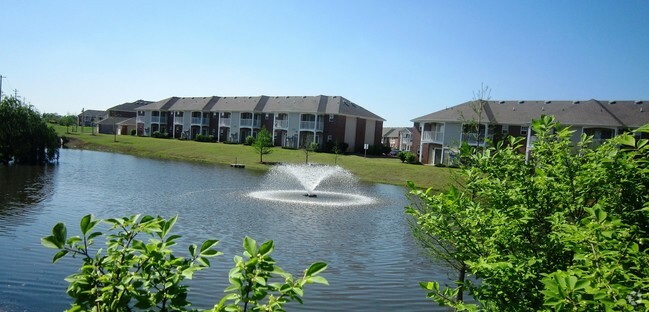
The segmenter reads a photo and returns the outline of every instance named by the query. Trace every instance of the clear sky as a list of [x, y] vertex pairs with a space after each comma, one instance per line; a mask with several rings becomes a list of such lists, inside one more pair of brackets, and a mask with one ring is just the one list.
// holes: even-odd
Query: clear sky
[[141, 99], [156, 101], [172, 96], [340, 95], [387, 119], [384, 126], [411, 126], [411, 119], [473, 99], [482, 84], [490, 87], [492, 100], [571, 100], [595, 98], [605, 100], [649, 100], [649, 1], [548, 1], [327, 0], [203, 1], [80, 1], [0, 0], [0, 71], [3, 94], [16, 94], [43, 113], [78, 114], [82, 108], [103, 110], [116, 105]]

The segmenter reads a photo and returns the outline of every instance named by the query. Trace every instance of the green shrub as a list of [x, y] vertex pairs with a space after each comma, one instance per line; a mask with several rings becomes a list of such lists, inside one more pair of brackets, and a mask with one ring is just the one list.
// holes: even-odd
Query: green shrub
[[244, 145], [251, 145], [255, 142], [255, 138], [252, 136], [248, 136], [245, 138]]
[[154, 131], [151, 136], [154, 138], [169, 138], [169, 137], [168, 133], [163, 133], [159, 131]]
[[325, 143], [324, 150], [327, 152], [337, 154], [344, 154], [347, 150], [349, 148], [349, 144], [344, 142], [339, 142], [327, 141], [329, 142]]
[[409, 152], [407, 152], [405, 157], [405, 161], [410, 164], [414, 164], [416, 161], [416, 157], [413, 153]]
[[195, 141], [202, 142], [214, 142], [215, 140], [213, 135], [205, 135], [199, 134], [195, 137]]
[[[66, 225], [59, 223], [54, 226], [51, 235], [41, 239], [43, 246], [59, 250], [54, 256], [53, 263], [68, 255], [82, 262], [80, 270], [66, 278], [69, 283], [67, 292], [74, 300], [70, 311], [187, 311], [191, 304], [187, 299], [189, 287], [183, 284], [184, 279], [191, 279], [194, 273], [210, 267], [209, 258], [221, 255], [215, 248], [219, 241], [210, 239], [198, 245], [190, 245], [188, 258], [175, 256], [171, 248], [181, 236], [170, 234], [176, 222], [177, 216], [167, 220], [163, 218], [137, 215], [129, 217], [103, 220], [109, 226], [105, 234], [96, 230], [102, 220], [96, 220], [91, 214], [81, 218], [80, 227], [81, 236], [68, 237]], [[315, 262], [297, 279], [277, 266], [271, 257], [274, 247], [272, 240], [259, 245], [251, 238], [246, 237], [243, 244], [244, 250], [243, 256], [235, 256], [235, 266], [229, 273], [230, 287], [226, 288], [227, 294], [214, 307], [212, 311], [255, 311], [283, 311], [283, 305], [293, 300], [302, 303], [303, 288], [312, 283], [328, 284], [327, 280], [319, 274], [328, 266], [322, 262]], [[93, 250], [94, 241], [105, 235], [107, 247]]]
[[401, 151], [397, 154], [397, 158], [399, 158], [403, 163], [407, 163], [412, 164], [416, 162], [416, 157], [412, 152], [408, 151]]
[[[529, 156], [518, 152], [524, 143], [524, 138], [507, 137], [507, 141], [485, 149], [465, 148], [461, 168], [457, 170], [457, 179], [448, 191], [436, 194], [429, 190], [422, 190], [409, 182], [414, 199], [406, 211], [410, 215], [414, 233], [428, 250], [457, 271], [457, 287], [442, 287], [439, 282], [421, 283], [428, 296], [444, 306], [452, 306], [459, 310], [476, 309], [507, 311], [649, 311], [649, 247], [649, 140], [634, 137], [634, 133], [626, 133], [609, 140], [597, 148], [591, 148], [592, 136], [582, 135], [577, 145], [572, 142], [573, 131], [557, 124], [554, 117], [544, 116], [539, 120], [534, 120], [531, 127], [537, 139]], [[465, 303], [462, 296], [465, 291], [469, 292], [479, 305]], [[649, 133], [649, 124], [635, 130], [637, 135]]]

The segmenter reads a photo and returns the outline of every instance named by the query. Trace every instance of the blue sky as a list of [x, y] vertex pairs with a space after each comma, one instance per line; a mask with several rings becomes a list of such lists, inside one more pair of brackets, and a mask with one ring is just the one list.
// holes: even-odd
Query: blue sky
[[43, 1], [1, 0], [0, 5], [0, 71], [3, 93], [13, 95], [14, 91], [41, 112], [78, 113], [83, 109], [105, 109], [115, 105], [140, 99], [156, 101], [172, 96], [340, 95], [387, 119], [384, 126], [411, 126], [411, 119], [470, 100], [483, 84], [490, 87], [493, 100], [574, 100], [578, 99], [627, 100], [649, 100], [649, 1], [413, 1], [351, 0], [303, 1]]

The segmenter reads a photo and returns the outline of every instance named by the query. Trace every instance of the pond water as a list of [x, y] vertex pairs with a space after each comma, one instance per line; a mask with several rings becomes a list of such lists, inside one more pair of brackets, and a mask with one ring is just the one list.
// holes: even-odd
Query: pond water
[[[259, 243], [272, 239], [276, 243], [273, 256], [284, 270], [298, 276], [312, 262], [323, 261], [330, 265], [323, 275], [331, 285], [308, 285], [305, 290], [304, 305], [291, 304], [286, 307], [291, 311], [421, 311], [444, 310], [425, 297], [425, 291], [419, 287], [419, 281], [448, 280], [447, 271], [430, 259], [416, 243], [409, 230], [403, 207], [408, 204], [403, 187], [359, 182], [352, 192], [373, 198], [372, 204], [328, 206], [297, 204], [264, 200], [248, 196], [252, 192], [273, 187], [264, 173], [221, 166], [145, 159], [119, 154], [74, 150], [62, 150], [59, 165], [44, 167], [0, 167], [0, 307], [0, 311], [60, 311], [67, 308], [71, 300], [65, 292], [67, 284], [63, 279], [79, 268], [79, 259], [65, 258], [54, 264], [50, 263], [55, 250], [41, 247], [40, 238], [48, 235], [56, 222], [66, 222], [69, 235], [79, 235], [78, 222], [82, 216], [91, 213], [98, 218], [120, 217], [136, 214], [160, 215], [167, 218], [178, 214], [179, 219], [172, 233], [184, 236], [173, 249], [184, 255], [189, 244], [213, 238], [221, 241], [216, 248], [225, 254], [211, 259], [212, 267], [196, 275], [190, 283], [190, 299], [196, 308], [205, 309], [218, 302], [228, 284], [227, 274], [233, 263], [233, 257], [243, 252], [243, 237], [250, 236]], [[104, 245], [100, 239], [95, 246]]]

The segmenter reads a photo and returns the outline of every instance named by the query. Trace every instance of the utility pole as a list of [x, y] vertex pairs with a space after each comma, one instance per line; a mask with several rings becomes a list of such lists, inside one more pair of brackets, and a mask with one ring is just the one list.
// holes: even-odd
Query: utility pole
[[2, 79], [6, 78], [6, 76], [4, 76], [0, 75], [0, 102], [2, 98]]

